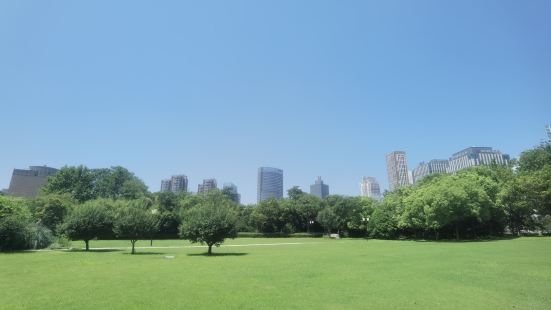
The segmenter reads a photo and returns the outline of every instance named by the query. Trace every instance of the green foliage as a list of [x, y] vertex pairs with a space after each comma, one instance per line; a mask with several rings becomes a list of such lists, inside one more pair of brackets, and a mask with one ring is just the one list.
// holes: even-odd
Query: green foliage
[[147, 192], [147, 188], [143, 182], [132, 173], [125, 168], [118, 166], [107, 169], [101, 169], [94, 171], [95, 179], [95, 191], [97, 197], [116, 199], [136, 199], [144, 196]]
[[79, 202], [83, 202], [99, 198], [124, 199], [136, 199], [147, 195], [147, 188], [143, 182], [132, 173], [120, 166], [104, 169], [91, 170], [82, 165], [77, 167], [63, 167], [56, 175], [49, 178], [47, 183], [43, 189], [44, 193], [49, 194], [68, 194], [73, 198]]
[[0, 251], [15, 250], [20, 250], [29, 248], [28, 232], [29, 232], [28, 228], [31, 223], [31, 215], [27, 208], [23, 199], [9, 197], [7, 196], [0, 196]]
[[113, 212], [111, 207], [103, 199], [98, 201], [91, 201], [77, 207], [66, 217], [61, 229], [67, 237], [73, 240], [84, 240], [87, 251], [89, 248], [89, 241], [95, 238], [100, 238], [105, 236], [109, 236], [112, 232], [113, 224]]
[[337, 216], [333, 210], [332, 208], [325, 208], [319, 212], [317, 216], [317, 220], [322, 226], [327, 233], [331, 233], [332, 230], [337, 228], [338, 227], [338, 223]]
[[180, 230], [181, 237], [195, 243], [196, 242], [207, 244], [208, 248], [208, 255], [212, 254], [212, 245], [218, 246], [223, 243], [226, 238], [235, 238], [237, 235], [236, 224], [237, 226], [237, 212], [233, 203], [218, 191], [213, 191], [201, 196], [201, 203], [185, 212]]
[[95, 180], [95, 173], [83, 165], [75, 167], [64, 167], [60, 169], [56, 175], [49, 177], [47, 184], [43, 188], [43, 192], [47, 194], [68, 194], [76, 200], [82, 202], [93, 199], [97, 197], [94, 186]]
[[547, 143], [526, 151], [522, 153], [519, 159], [519, 172], [523, 173], [526, 172], [533, 172], [538, 171], [542, 169], [546, 166], [551, 166], [551, 143]]
[[117, 237], [121, 239], [130, 240], [132, 245], [131, 255], [135, 253], [135, 242], [141, 239], [151, 239], [158, 229], [158, 220], [151, 211], [144, 208], [132, 207], [125, 208], [121, 208], [118, 212], [114, 222], [113, 230]]
[[21, 215], [15, 214], [11, 214], [0, 218], [0, 251], [18, 250], [27, 249], [29, 245], [28, 238], [28, 232], [27, 228], [29, 224], [29, 219]]
[[46, 195], [48, 196], [43, 196], [33, 199], [28, 202], [29, 207], [32, 212], [35, 219], [39, 220], [41, 224], [45, 226], [52, 231], [56, 231], [57, 227], [62, 223], [65, 217], [73, 207], [75, 202], [67, 195]]
[[55, 238], [51, 230], [47, 227], [39, 223], [31, 223], [26, 226], [26, 240], [28, 248], [36, 249], [40, 249], [45, 248], [51, 245], [55, 240]]

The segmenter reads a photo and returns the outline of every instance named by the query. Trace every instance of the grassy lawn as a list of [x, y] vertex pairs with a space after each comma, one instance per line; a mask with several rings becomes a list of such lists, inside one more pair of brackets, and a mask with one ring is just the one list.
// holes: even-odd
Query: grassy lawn
[[[188, 242], [177, 240], [154, 241], [154, 247], [172, 246], [172, 248], [139, 248], [136, 256], [129, 255], [128, 249], [94, 251], [89, 253], [74, 251], [25, 252], [0, 254], [0, 309], [263, 309], [267, 308], [284, 309], [551, 309], [551, 238], [528, 238], [483, 242], [424, 242], [406, 241], [298, 239], [241, 239], [227, 241], [227, 245], [251, 245], [221, 247], [213, 250], [219, 255], [208, 257], [201, 255], [206, 249], [190, 247]], [[91, 241], [91, 248], [128, 247], [130, 242], [118, 241]], [[148, 247], [149, 241], [141, 241], [137, 246]], [[73, 242], [73, 246], [83, 247], [83, 242]], [[166, 259], [165, 255], [173, 255], [175, 259]]]

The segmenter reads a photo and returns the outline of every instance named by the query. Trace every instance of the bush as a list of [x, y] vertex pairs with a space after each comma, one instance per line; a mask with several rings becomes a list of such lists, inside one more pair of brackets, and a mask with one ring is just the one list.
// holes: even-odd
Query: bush
[[52, 231], [45, 226], [41, 224], [35, 223], [30, 223], [26, 228], [26, 236], [27, 248], [38, 249], [42, 249], [47, 247], [52, 244], [55, 239]]
[[28, 222], [27, 218], [23, 217], [19, 215], [11, 215], [0, 218], [0, 251], [19, 250], [28, 248], [27, 236], [27, 230]]

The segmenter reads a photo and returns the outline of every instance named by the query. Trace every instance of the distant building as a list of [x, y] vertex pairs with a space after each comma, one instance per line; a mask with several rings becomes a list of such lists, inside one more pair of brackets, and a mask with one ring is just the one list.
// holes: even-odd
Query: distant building
[[235, 184], [231, 183], [224, 183], [223, 187], [223, 191], [228, 191], [230, 194], [232, 199], [235, 203], [240, 204], [241, 196], [238, 192], [237, 186]]
[[387, 167], [387, 171], [389, 182], [390, 192], [401, 187], [406, 186], [410, 184], [410, 179], [409, 181], [406, 153], [402, 151], [396, 151], [389, 153], [386, 157]]
[[321, 176], [320, 178], [319, 175], [314, 184], [310, 186], [310, 194], [311, 194], [318, 197], [318, 198], [323, 199], [329, 195], [329, 186], [322, 181]]
[[174, 175], [170, 179], [166, 179], [161, 181], [161, 192], [175, 192], [173, 193], [187, 192], [188, 188], [188, 180], [186, 175]]
[[208, 192], [209, 191], [217, 188], [217, 183], [216, 179], [210, 178], [212, 179], [204, 179], [202, 184], [199, 184], [198, 187], [198, 193]]
[[275, 168], [267, 167], [260, 167], [258, 170], [257, 193], [257, 201], [260, 202], [272, 198], [279, 199], [283, 198], [283, 170]]
[[364, 197], [368, 197], [377, 200], [379, 200], [381, 197], [380, 185], [374, 177], [363, 177], [361, 182], [360, 185], [361, 196]]
[[548, 139], [551, 143], [551, 125], [550, 123], [547, 127], [546, 125], [546, 130], [548, 137]]
[[161, 181], [161, 187], [160, 191], [163, 192], [170, 192], [171, 190], [171, 179], [166, 179]]
[[177, 193], [183, 192], [187, 192], [188, 190], [188, 179], [186, 175], [174, 175], [176, 176], [172, 176], [170, 186], [171, 191]]
[[12, 175], [9, 187], [6, 191], [5, 194], [18, 197], [26, 197], [30, 198], [35, 197], [40, 193], [40, 190], [47, 182], [48, 177], [55, 175], [58, 171], [57, 169], [45, 166], [30, 166], [29, 170], [19, 169], [14, 169]]
[[452, 156], [449, 160], [449, 166], [446, 172], [454, 173], [460, 170], [471, 167], [475, 166], [495, 164], [507, 164], [510, 159], [509, 155], [503, 154], [498, 150], [494, 150], [490, 147], [470, 147], [463, 150], [452, 155]]
[[438, 173], [446, 173], [448, 169], [449, 165], [449, 161], [441, 159], [435, 159], [428, 162], [421, 162], [413, 171], [413, 179], [415, 184], [417, 182], [426, 176], [431, 174]]

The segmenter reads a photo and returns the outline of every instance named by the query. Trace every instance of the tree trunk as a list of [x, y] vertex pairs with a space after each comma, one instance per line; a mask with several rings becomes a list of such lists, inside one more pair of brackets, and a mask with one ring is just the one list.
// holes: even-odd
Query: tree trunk
[[89, 240], [85, 240], [85, 250], [88, 251], [89, 249]]
[[150, 247], [154, 246], [153, 245], [153, 239], [151, 239], [150, 242]]
[[459, 240], [459, 230], [457, 222], [455, 225], [455, 230], [456, 240]]
[[436, 235], [435, 235], [437, 242], [439, 238], [439, 233], [440, 232], [436, 231]]
[[136, 240], [131, 240], [132, 247], [131, 254], [135, 254], [135, 244]]
[[212, 245], [208, 245], [208, 255], [210, 256], [212, 253]]

